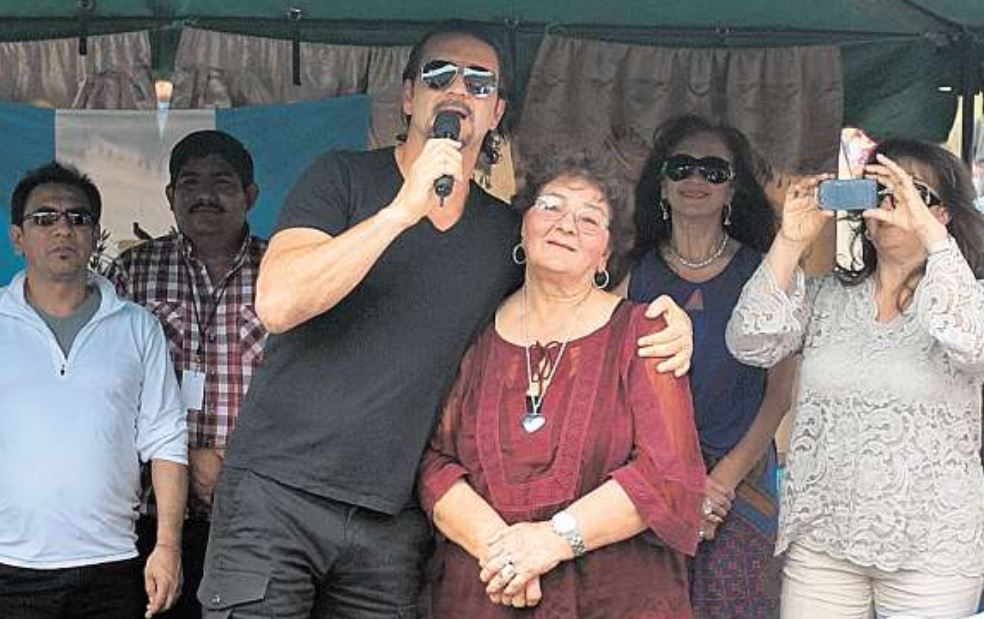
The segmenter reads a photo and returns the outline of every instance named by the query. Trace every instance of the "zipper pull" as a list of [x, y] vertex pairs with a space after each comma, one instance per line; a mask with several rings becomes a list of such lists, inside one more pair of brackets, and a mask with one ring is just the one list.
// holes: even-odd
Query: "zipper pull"
[[66, 371], [66, 366], [63, 364], [62, 363], [60, 370], [60, 375], [63, 376], [65, 375]]

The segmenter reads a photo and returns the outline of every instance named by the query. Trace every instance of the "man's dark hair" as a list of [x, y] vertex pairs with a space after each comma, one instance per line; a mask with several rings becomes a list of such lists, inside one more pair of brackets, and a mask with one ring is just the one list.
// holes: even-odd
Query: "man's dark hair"
[[252, 157], [240, 141], [227, 133], [216, 130], [201, 130], [189, 134], [177, 143], [172, 150], [169, 163], [170, 185], [174, 185], [181, 171], [189, 160], [201, 158], [214, 154], [221, 156], [233, 169], [239, 177], [244, 189], [254, 182], [254, 166]]
[[[513, 76], [512, 59], [506, 52], [500, 38], [488, 28], [470, 22], [455, 20], [449, 20], [440, 24], [426, 33], [413, 47], [402, 74], [402, 80], [415, 82], [420, 72], [426, 46], [432, 39], [443, 36], [457, 35], [471, 37], [484, 43], [494, 50], [499, 64], [497, 96], [508, 103], [511, 99], [511, 92]], [[481, 148], [482, 154], [489, 163], [496, 163], [499, 158], [498, 148], [500, 140], [508, 135], [514, 111], [512, 105], [507, 105], [505, 112], [496, 130], [490, 132], [486, 135]], [[409, 124], [409, 118], [404, 116], [405, 123]], [[406, 136], [402, 135], [397, 138], [403, 140]]]
[[31, 192], [39, 186], [50, 184], [58, 184], [78, 188], [85, 196], [88, 208], [92, 215], [94, 222], [98, 225], [101, 214], [101, 197], [97, 188], [90, 178], [71, 165], [51, 161], [51, 162], [29, 172], [22, 177], [14, 189], [11, 196], [11, 220], [12, 224], [19, 227], [23, 225], [26, 205]]
[[424, 49], [431, 39], [442, 36], [451, 35], [458, 35], [467, 36], [483, 42], [495, 51], [499, 65], [498, 78], [498, 98], [510, 101], [510, 89], [512, 85], [512, 75], [511, 58], [505, 51], [499, 37], [486, 27], [468, 22], [455, 20], [450, 20], [440, 24], [426, 33], [412, 48], [406, 65], [402, 74], [402, 81], [415, 81], [421, 69]]

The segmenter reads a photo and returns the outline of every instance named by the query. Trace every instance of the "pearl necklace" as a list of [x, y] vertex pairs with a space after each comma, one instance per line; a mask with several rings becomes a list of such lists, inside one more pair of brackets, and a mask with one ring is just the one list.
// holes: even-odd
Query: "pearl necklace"
[[714, 252], [706, 258], [701, 260], [692, 261], [684, 257], [673, 247], [672, 242], [666, 245], [666, 253], [674, 260], [686, 267], [693, 269], [700, 269], [708, 266], [714, 262], [722, 256], [728, 243], [728, 234], [722, 234], [720, 241]]

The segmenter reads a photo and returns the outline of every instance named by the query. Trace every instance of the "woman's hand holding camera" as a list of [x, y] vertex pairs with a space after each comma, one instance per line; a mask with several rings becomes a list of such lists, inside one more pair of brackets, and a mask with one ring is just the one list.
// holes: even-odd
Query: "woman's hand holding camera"
[[944, 223], [946, 216], [945, 210], [940, 210], [934, 213], [933, 208], [945, 209], [944, 205], [929, 207], [915, 185], [912, 176], [885, 155], [877, 154], [878, 163], [866, 165], [865, 174], [868, 178], [872, 178], [885, 187], [891, 195], [893, 209], [879, 208], [866, 210], [862, 215], [869, 221], [873, 220], [914, 232], [918, 237], [927, 251], [946, 237], [948, 232]]
[[834, 212], [829, 210], [822, 210], [817, 199], [817, 189], [820, 182], [832, 178], [830, 174], [824, 174], [802, 178], [791, 185], [787, 191], [786, 198], [783, 206], [782, 221], [778, 238], [802, 251], [806, 249], [817, 237], [823, 228], [834, 216]]

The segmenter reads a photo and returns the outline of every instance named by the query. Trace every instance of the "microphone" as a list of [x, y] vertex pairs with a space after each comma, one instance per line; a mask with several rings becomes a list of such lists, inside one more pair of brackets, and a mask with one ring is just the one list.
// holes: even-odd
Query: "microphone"
[[[432, 138], [458, 140], [460, 132], [460, 117], [456, 113], [444, 111], [437, 114], [435, 118], [432, 130]], [[445, 199], [452, 192], [454, 181], [453, 175], [443, 175], [434, 181], [434, 190], [436, 195], [440, 197], [440, 203], [442, 207]]]

